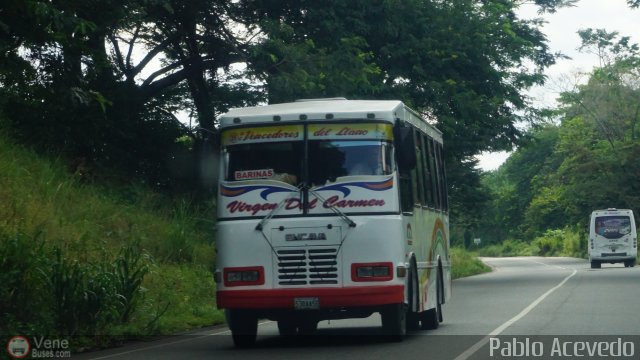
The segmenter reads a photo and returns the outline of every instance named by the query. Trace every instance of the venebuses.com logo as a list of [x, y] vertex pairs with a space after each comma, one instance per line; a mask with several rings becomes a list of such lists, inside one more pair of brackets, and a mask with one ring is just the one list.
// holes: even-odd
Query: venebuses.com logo
[[14, 336], [7, 341], [6, 348], [7, 354], [15, 359], [20, 359], [29, 357], [34, 359], [39, 358], [55, 359], [60, 358], [71, 358], [71, 352], [69, 348], [69, 341], [66, 339], [55, 339], [45, 338], [44, 336], [34, 337], [30, 340], [24, 336]]
[[30, 345], [29, 341], [26, 337], [20, 336], [14, 336], [7, 342], [6, 349], [7, 353], [14, 358], [20, 359], [28, 356], [30, 351]]

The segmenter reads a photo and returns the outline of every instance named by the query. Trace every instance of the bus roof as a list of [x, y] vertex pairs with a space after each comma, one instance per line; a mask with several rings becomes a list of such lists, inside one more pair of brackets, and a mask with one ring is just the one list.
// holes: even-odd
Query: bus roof
[[416, 112], [406, 106], [399, 100], [349, 100], [342, 98], [329, 98], [327, 99], [315, 99], [299, 100], [295, 102], [239, 108], [233, 108], [219, 118], [220, 128], [249, 124], [270, 123], [276, 121], [297, 121], [308, 120], [321, 121], [359, 119], [371, 119], [388, 121], [393, 123], [399, 118], [409, 122], [422, 129], [438, 140], [442, 142], [442, 133], [436, 128], [427, 122]]
[[220, 126], [238, 125], [232, 119], [239, 118], [242, 124], [268, 122], [272, 122], [275, 115], [280, 117], [280, 121], [293, 121], [300, 120], [300, 115], [305, 115], [308, 120], [327, 120], [327, 114], [331, 114], [334, 119], [367, 119], [367, 114], [374, 113], [376, 119], [393, 121], [400, 115], [395, 113], [403, 107], [402, 102], [395, 100], [357, 100], [335, 99], [314, 99], [293, 102], [241, 108], [233, 108], [220, 117]]
[[624, 214], [629, 215], [633, 214], [632, 210], [630, 209], [625, 209], [609, 208], [607, 209], [603, 209], [595, 210], [592, 212], [592, 216], [598, 215], [611, 214]]

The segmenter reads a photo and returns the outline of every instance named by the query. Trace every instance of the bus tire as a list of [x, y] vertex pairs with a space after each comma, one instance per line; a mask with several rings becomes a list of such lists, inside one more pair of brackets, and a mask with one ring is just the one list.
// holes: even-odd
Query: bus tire
[[599, 261], [595, 260], [591, 260], [591, 267], [592, 269], [601, 268], [601, 263]]
[[437, 318], [440, 324], [441, 323], [443, 322], [443, 317], [442, 304], [444, 304], [445, 300], [445, 295], [444, 284], [442, 266], [440, 263], [439, 267], [438, 278], [438, 291], [437, 314]]
[[301, 335], [310, 335], [316, 332], [317, 330], [318, 325], [318, 321], [314, 320], [302, 320], [298, 325], [298, 334]]
[[[409, 304], [407, 316], [407, 330], [415, 330], [419, 329], [420, 325], [419, 298], [419, 289], [417, 272], [417, 268], [413, 262], [412, 266], [412, 270], [410, 271], [409, 286]], [[414, 307], [417, 311], [413, 311]]]
[[229, 310], [229, 324], [234, 344], [237, 348], [247, 348], [254, 345], [257, 337], [258, 318], [252, 313], [240, 310]]
[[406, 335], [407, 323], [407, 309], [405, 304], [394, 304], [386, 306], [388, 307], [381, 312], [381, 314], [383, 331], [388, 338], [392, 341], [402, 341]]
[[421, 328], [425, 330], [433, 330], [438, 328], [439, 326], [438, 316], [437, 312], [437, 308], [432, 308], [434, 309], [429, 309], [425, 311], [424, 311], [421, 322]]
[[439, 323], [443, 321], [443, 318], [441, 305], [441, 301], [443, 294], [443, 282], [441, 276], [441, 272], [437, 273], [436, 296], [436, 301], [437, 303], [435, 308], [424, 311], [422, 315], [421, 328], [427, 330], [433, 330], [439, 328]]
[[277, 321], [277, 324], [280, 336], [286, 336], [288, 337], [296, 335], [297, 331], [297, 327], [295, 321], [291, 319], [281, 319]]

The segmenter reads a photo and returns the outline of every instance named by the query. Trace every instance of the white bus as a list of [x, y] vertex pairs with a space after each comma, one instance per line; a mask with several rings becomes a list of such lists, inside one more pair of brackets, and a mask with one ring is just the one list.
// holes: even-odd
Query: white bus
[[258, 318], [275, 320], [282, 335], [313, 333], [320, 320], [365, 317], [380, 312], [384, 334], [396, 340], [402, 339], [408, 328], [436, 328], [442, 320], [441, 306], [451, 297], [451, 275], [447, 189], [444, 169], [441, 132], [399, 101], [377, 101], [334, 99], [317, 99], [231, 110], [220, 118], [221, 152], [217, 222], [217, 306], [225, 310], [235, 346], [251, 346], [256, 340]]
[[589, 231], [589, 242], [588, 249], [591, 268], [600, 268], [602, 263], [613, 263], [620, 262], [624, 263], [625, 267], [631, 267], [635, 266], [637, 254], [637, 239], [636, 226], [632, 210], [611, 208], [603, 210], [597, 210], [593, 211], [590, 218]]

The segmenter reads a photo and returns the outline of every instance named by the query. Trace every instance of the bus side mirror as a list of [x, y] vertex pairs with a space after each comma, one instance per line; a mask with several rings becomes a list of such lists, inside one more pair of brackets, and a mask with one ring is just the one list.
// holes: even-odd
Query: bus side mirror
[[415, 145], [412, 128], [407, 126], [402, 126], [398, 122], [394, 128], [394, 143], [397, 153], [397, 159], [400, 172], [408, 172], [414, 169], [417, 163]]

